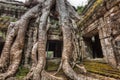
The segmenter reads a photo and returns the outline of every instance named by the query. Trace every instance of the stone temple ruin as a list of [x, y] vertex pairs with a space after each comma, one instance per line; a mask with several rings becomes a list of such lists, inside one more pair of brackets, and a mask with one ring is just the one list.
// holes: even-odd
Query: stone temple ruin
[[[12, 0], [12, 2], [9, 0], [3, 0], [3, 1], [1, 0], [0, 3], [0, 27], [1, 35], [0, 39], [1, 43], [0, 46], [1, 44], [1, 50], [4, 43], [6, 35], [7, 29], [8, 26], [11, 21], [13, 21], [13, 22], [20, 18], [21, 16], [22, 15], [26, 12], [28, 8], [24, 6], [25, 5], [21, 2]], [[50, 57], [61, 57], [62, 49], [62, 33], [58, 27], [57, 26], [57, 19], [55, 19], [55, 16], [51, 15], [52, 18], [50, 18], [51, 23], [53, 27], [52, 28], [51, 30], [50, 28], [48, 32], [49, 36], [48, 34], [47, 48], [47, 52], [50, 52], [52, 56]]]
[[[103, 58], [106, 62], [115, 67], [120, 67], [120, 44], [119, 46], [120, 38], [120, 33], [119, 35], [120, 29], [120, 1], [106, 0], [92, 0], [85, 9], [83, 13], [83, 18], [79, 25], [81, 29], [81, 34], [82, 36], [81, 41], [81, 45], [83, 52], [84, 56], [91, 58]], [[97, 4], [99, 5], [96, 5]]]
[[[82, 19], [78, 22], [78, 24], [80, 35], [80, 50], [83, 59], [94, 60], [102, 60], [106, 63], [113, 67], [113, 68], [120, 69], [120, 0], [89, 0], [89, 3], [85, 7], [82, 14], [81, 15]], [[7, 27], [12, 20], [13, 22], [20, 18], [20, 16], [24, 14], [28, 9], [29, 8], [25, 7], [23, 3], [18, 1], [10, 0], [0, 0], [0, 52], [2, 50], [7, 32]], [[57, 18], [55, 18], [55, 15], [51, 15], [50, 22], [50, 24], [51, 22], [53, 27], [48, 30], [48, 37], [46, 51], [48, 58], [60, 58], [62, 53], [62, 47], [63, 43], [62, 38], [62, 33], [57, 24]]]
[[1, 44], [0, 48], [0, 52], [1, 52], [3, 44], [4, 44], [7, 31], [8, 25], [11, 24], [9, 23], [13, 21], [13, 22], [17, 20], [19, 17], [20, 19], [20, 16], [28, 9], [24, 7], [22, 2], [20, 2], [12, 0], [13, 1], [9, 0], [11, 1], [7, 0], [0, 0], [0, 46]]

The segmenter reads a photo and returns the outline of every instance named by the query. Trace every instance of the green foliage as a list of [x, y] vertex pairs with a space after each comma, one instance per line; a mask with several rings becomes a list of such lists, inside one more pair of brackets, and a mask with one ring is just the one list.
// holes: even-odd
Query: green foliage
[[[115, 69], [113, 68], [107, 64], [97, 61], [84, 61], [83, 63], [88, 72], [89, 72], [101, 75], [114, 78], [119, 79], [120, 79], [120, 75], [119, 77], [120, 74], [120, 70]], [[27, 68], [25, 68], [21, 66], [20, 68], [19, 66], [19, 69], [16, 75], [17, 80], [23, 80], [24, 76], [26, 76], [29, 71], [29, 69]], [[55, 63], [55, 62], [48, 61], [46, 65], [47, 65], [46, 70], [47, 71], [53, 73], [58, 69], [59, 65], [59, 63]], [[70, 79], [66, 79], [66, 77], [63, 71], [61, 69], [58, 74], [55, 76], [62, 77], [65, 79], [63, 80], [68, 80]], [[81, 71], [77, 68], [75, 66], [74, 70], [79, 74], [81, 74]]]
[[3, 16], [1, 17], [0, 18], [0, 30], [5, 29], [7, 30], [8, 27], [10, 22], [14, 22], [18, 20], [17, 19], [9, 16]]
[[80, 15], [81, 14], [84, 8], [84, 6], [79, 6], [77, 7], [77, 11]]
[[47, 54], [47, 58], [53, 58], [54, 52], [52, 51], [48, 51]]
[[[48, 61], [47, 64], [46, 71], [49, 72], [53, 73], [56, 72], [59, 66], [59, 64], [54, 62]], [[65, 80], [71, 80], [67, 78], [69, 77], [66, 77], [62, 69], [56, 74], [57, 77], [61, 77]]]
[[17, 20], [18, 19], [14, 18], [10, 21], [12, 22], [16, 22]]
[[53, 62], [49, 62], [51, 61], [47, 62], [47, 66], [46, 70], [49, 71], [56, 71], [59, 66], [60, 65]]
[[7, 20], [11, 18], [9, 16], [5, 16], [1, 18], [6, 19], [7, 19]]
[[21, 68], [20, 66], [16, 75], [16, 78], [19, 80], [23, 80], [23, 79], [27, 74], [29, 71], [29, 69], [21, 66]]

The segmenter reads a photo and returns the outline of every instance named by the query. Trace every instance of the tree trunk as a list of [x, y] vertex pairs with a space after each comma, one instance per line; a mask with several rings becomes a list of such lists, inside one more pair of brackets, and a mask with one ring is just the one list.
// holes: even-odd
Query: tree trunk
[[[14, 25], [12, 24], [10, 24], [10, 27], [13, 27], [9, 29], [11, 30], [8, 30], [8, 32], [4, 48], [3, 47], [3, 51], [1, 55], [0, 62], [0, 67], [3, 69], [5, 67], [7, 63], [9, 63], [8, 70], [7, 68], [5, 72], [4, 70], [5, 73], [0, 74], [0, 79], [4, 79], [3, 80], [8, 77], [14, 74], [15, 74], [16, 70], [17, 70], [21, 60], [22, 52], [24, 44], [25, 33], [27, 29], [28, 25], [29, 22], [31, 18], [34, 18], [38, 16], [36, 16], [38, 13], [38, 9], [39, 5], [36, 6], [31, 9], [26, 13], [22, 16], [20, 20], [14, 23]], [[10, 61], [7, 61], [8, 60]]]
[[[38, 42], [37, 44], [38, 48], [37, 47], [38, 51], [38, 61], [35, 61], [37, 60], [33, 58], [35, 58], [35, 55], [32, 56], [33, 63], [34, 62], [36, 62], [38, 63], [34, 66], [37, 66], [32, 69], [34, 71], [32, 73], [28, 73], [30, 74], [34, 74], [31, 76], [33, 76], [33, 80], [41, 80], [43, 78], [44, 80], [44, 78], [41, 74], [46, 71], [44, 71], [44, 70], [46, 62], [46, 47], [47, 33], [47, 24], [48, 18], [50, 11], [51, 8], [55, 1], [51, 0], [47, 0], [42, 7], [44, 7], [42, 10], [42, 15], [40, 17], [39, 23], [40, 21], [39, 25], [39, 29]], [[30, 79], [29, 78], [29, 74], [28, 76], [28, 78], [24, 78], [26, 79]]]
[[63, 43], [64, 43], [63, 47], [62, 60], [63, 61], [62, 64], [63, 62], [62, 68], [65, 74], [69, 77], [74, 80], [80, 80], [80, 78], [76, 72], [74, 72], [74, 71], [71, 67], [69, 63], [71, 58], [70, 54], [71, 56], [72, 54], [72, 47], [73, 49], [72, 44], [72, 34], [71, 25], [73, 24], [70, 24], [69, 13], [68, 15], [67, 9], [65, 4], [65, 0], [57, 0], [57, 4], [59, 12], [60, 17], [60, 21], [63, 33]]
[[[31, 50], [33, 46], [33, 26], [29, 26], [31, 27], [29, 28], [26, 36], [25, 44], [26, 42], [24, 49], [25, 47], [24, 51], [25, 57], [24, 66], [28, 68], [29, 68], [30, 61], [29, 63], [29, 61], [31, 53]], [[30, 25], [32, 25], [31, 23]], [[34, 25], [34, 27], [35, 27], [35, 26]]]
[[[0, 80], [4, 80], [9, 77], [13, 76], [16, 72], [20, 64], [21, 60], [25, 55], [25, 57], [24, 61], [25, 65], [30, 66], [30, 71], [24, 79], [25, 80], [64, 80], [63, 78], [57, 77], [45, 71], [46, 61], [46, 50], [47, 32], [48, 30], [51, 26], [50, 21], [48, 17], [51, 17], [51, 13], [52, 15], [54, 10], [56, 14], [57, 13], [57, 20], [59, 17], [60, 26], [62, 30], [63, 36], [63, 50], [61, 62], [60, 66], [57, 72], [62, 68], [65, 74], [66, 75], [70, 78], [74, 80], [79, 80], [82, 78], [72, 69], [71, 64], [72, 62], [78, 67], [82, 69], [84, 69], [84, 67], [80, 67], [79, 65], [76, 65], [75, 61], [77, 60], [79, 52], [79, 43], [78, 39], [76, 35], [77, 34], [75, 29], [77, 29], [78, 28], [74, 26], [75, 21], [80, 19], [79, 15], [75, 12], [74, 8], [65, 0], [32, 0], [32, 2], [28, 5], [26, 6], [33, 7], [22, 16], [21, 19], [16, 22], [10, 24], [7, 34], [7, 36], [4, 48], [3, 49], [2, 54], [0, 58], [0, 72], [1, 72], [0, 76]], [[39, 23], [39, 27], [35, 26], [34, 27], [30, 24], [37, 24], [35, 23]], [[36, 22], [35, 22], [30, 19], [37, 19]], [[55, 8], [54, 8], [56, 5], [56, 11]], [[32, 66], [29, 65], [32, 63]], [[37, 5], [34, 7], [32, 6]], [[74, 20], [74, 21], [71, 20], [75, 19]], [[33, 23], [30, 22], [32, 21]], [[27, 37], [25, 36], [28, 35]], [[73, 52], [74, 49], [74, 54]], [[24, 49], [24, 53], [23, 51]]]

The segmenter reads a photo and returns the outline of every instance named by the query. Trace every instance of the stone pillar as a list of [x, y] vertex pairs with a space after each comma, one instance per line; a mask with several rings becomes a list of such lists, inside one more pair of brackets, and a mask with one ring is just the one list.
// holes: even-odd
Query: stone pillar
[[111, 21], [109, 25], [110, 25], [112, 32], [113, 39], [112, 39], [114, 50], [115, 55], [117, 64], [117, 66], [120, 70], [120, 8], [119, 10], [118, 6], [116, 6], [111, 9], [112, 10], [110, 16], [109, 14], [110, 20]]
[[102, 26], [103, 28], [104, 24], [102, 17], [99, 21], [101, 23], [98, 23], [102, 25], [99, 25], [98, 29], [99, 33], [98, 31], [99, 35], [99, 37], [102, 49], [103, 55], [105, 57], [103, 57], [106, 62], [108, 63], [107, 54], [105, 43], [104, 38], [103, 40], [103, 36], [104, 32]]
[[110, 20], [109, 22], [109, 18], [105, 18], [104, 21], [101, 17], [100, 21], [100, 25], [98, 29], [99, 31], [99, 35], [101, 43], [102, 48], [105, 61], [114, 67], [118, 66], [117, 65], [117, 64], [114, 51], [112, 41], [111, 31], [111, 27], [109, 26]]

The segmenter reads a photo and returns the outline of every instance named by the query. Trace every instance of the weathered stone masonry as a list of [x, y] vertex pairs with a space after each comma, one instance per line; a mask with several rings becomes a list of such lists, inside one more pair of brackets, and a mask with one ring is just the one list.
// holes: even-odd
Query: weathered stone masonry
[[[105, 61], [114, 67], [120, 67], [120, 0], [95, 0], [97, 1], [93, 3], [91, 7], [86, 10], [85, 10], [83, 19], [80, 23], [79, 26], [80, 24], [80, 28], [82, 32], [82, 34], [81, 32], [83, 38], [81, 42], [82, 42], [82, 51], [84, 51], [85, 56], [83, 57], [90, 57], [90, 54], [92, 54], [89, 49], [91, 48], [89, 45], [89, 48], [87, 42], [90, 43], [90, 40], [86, 42], [85, 38], [91, 38], [96, 35], [98, 34], [99, 35], [99, 39], [102, 47], [102, 50]], [[95, 8], [94, 7], [97, 2], [100, 1], [101, 1], [100, 5], [98, 2], [98, 4]], [[93, 11], [89, 11], [91, 10], [93, 9], [93, 7], [95, 9]]]
[[17, 18], [21, 18], [19, 17], [24, 14], [27, 10], [27, 8], [23, 6], [25, 5], [21, 2], [17, 1], [12, 0], [14, 1], [8, 1], [4, 0], [2, 1], [0, 0], [0, 16], [5, 16], [3, 15], [8, 16], [9, 16]]
[[[1, 43], [0, 48], [0, 50], [2, 50], [6, 36], [7, 31], [8, 27], [8, 25], [11, 23], [9, 22], [13, 22], [19, 19], [21, 16], [22, 15], [28, 10], [28, 7], [25, 7], [25, 4], [21, 2], [13, 0], [0, 0], [0, 45]], [[57, 57], [61, 57], [62, 49], [62, 34], [61, 29], [57, 26], [59, 26], [58, 24], [58, 20], [54, 14], [51, 14], [49, 23], [48, 32], [47, 48], [47, 52], [49, 51], [53, 51], [54, 53], [54, 55], [52, 56]], [[37, 24], [32, 24], [31, 22], [30, 26], [38, 27], [37, 26], [39, 25]], [[30, 36], [31, 35], [32, 37], [32, 32], [30, 35], [26, 35], [26, 37]], [[27, 45], [24, 46], [27, 47]], [[29, 46], [31, 45], [30, 43]], [[33, 29], [32, 27], [31, 29]], [[32, 39], [31, 40], [32, 42]]]

